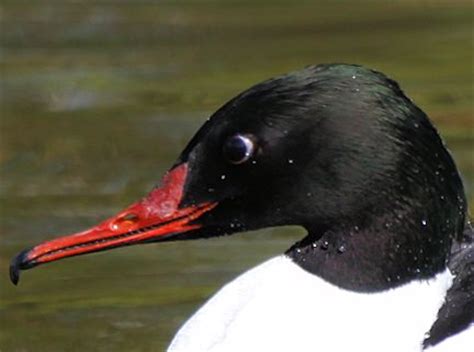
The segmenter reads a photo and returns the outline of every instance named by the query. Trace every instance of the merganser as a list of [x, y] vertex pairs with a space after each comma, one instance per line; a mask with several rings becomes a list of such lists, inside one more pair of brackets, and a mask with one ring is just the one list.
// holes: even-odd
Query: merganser
[[469, 351], [474, 345], [474, 235], [467, 218], [467, 205], [462, 182], [453, 160], [426, 114], [404, 94], [397, 83], [379, 72], [355, 65], [330, 64], [310, 67], [262, 82], [239, 94], [214, 113], [192, 139], [163, 179], [161, 185], [117, 215], [88, 230], [42, 243], [20, 253], [11, 261], [10, 274], [12, 282], [17, 284], [21, 270], [64, 258], [133, 244], [206, 238], [273, 226], [297, 225], [306, 229], [307, 235], [284, 253], [248, 271], [221, 289], [180, 328], [168, 351]]

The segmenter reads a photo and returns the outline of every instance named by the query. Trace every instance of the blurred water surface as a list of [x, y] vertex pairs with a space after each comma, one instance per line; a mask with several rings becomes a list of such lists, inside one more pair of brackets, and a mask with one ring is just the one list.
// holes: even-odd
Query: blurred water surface
[[203, 1], [41, 1], [3, 0], [1, 11], [1, 107], [0, 192], [1, 208], [0, 261], [0, 351], [162, 351], [179, 325], [216, 289], [242, 271], [284, 250], [303, 233], [293, 228], [255, 232], [223, 239], [133, 247], [68, 260], [25, 272], [19, 287], [10, 285], [7, 272], [10, 258], [19, 250], [56, 235], [80, 230], [114, 213], [147, 192], [157, 182], [198, 127], [218, 107], [240, 91], [261, 80], [314, 63], [333, 62], [359, 63], [382, 70], [401, 82], [403, 88], [436, 122], [462, 172], [471, 201], [474, 182], [473, 147], [472, 4], [468, 1], [347, 1], [285, 2], [255, 1], [233, 2]]

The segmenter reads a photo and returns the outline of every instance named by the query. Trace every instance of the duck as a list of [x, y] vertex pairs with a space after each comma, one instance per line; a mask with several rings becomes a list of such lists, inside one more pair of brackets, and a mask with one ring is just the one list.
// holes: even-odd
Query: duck
[[245, 272], [215, 293], [179, 330], [168, 347], [168, 352], [189, 351], [468, 351], [474, 344], [474, 232], [470, 225], [463, 182], [452, 157], [429, 117], [402, 90], [397, 82], [378, 71], [354, 64], [322, 64], [311, 66], [263, 81], [242, 92], [218, 109], [200, 128], [156, 187], [146, 196], [112, 217], [87, 230], [47, 241], [22, 251], [11, 260], [10, 280], [17, 285], [21, 271], [65, 258], [134, 244], [203, 239], [271, 227], [291, 225], [303, 228], [306, 235], [285, 252]]

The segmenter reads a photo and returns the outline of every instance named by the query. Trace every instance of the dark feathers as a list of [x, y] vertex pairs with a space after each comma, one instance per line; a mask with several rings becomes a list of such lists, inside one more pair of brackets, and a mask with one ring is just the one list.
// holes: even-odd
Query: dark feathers
[[454, 335], [467, 328], [474, 323], [474, 231], [470, 223], [467, 223], [464, 233], [464, 238], [459, 242], [455, 242], [452, 249], [452, 256], [448, 265], [452, 273], [455, 277], [452, 286], [448, 291], [443, 305], [438, 312], [438, 318], [431, 328], [424, 342], [424, 346], [428, 347], [436, 344], [453, 335]]

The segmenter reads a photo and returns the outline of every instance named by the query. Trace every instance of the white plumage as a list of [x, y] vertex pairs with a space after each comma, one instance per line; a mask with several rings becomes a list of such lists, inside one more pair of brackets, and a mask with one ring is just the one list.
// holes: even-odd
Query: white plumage
[[398, 288], [378, 293], [366, 294], [341, 289], [305, 271], [282, 254], [250, 270], [225, 286], [188, 320], [178, 332], [169, 347], [168, 352], [235, 351], [322, 351], [326, 352], [357, 351], [413, 352], [421, 350], [424, 336], [436, 318], [438, 310], [443, 302], [445, 294], [452, 282], [452, 275], [446, 271], [427, 281], [413, 281]]

